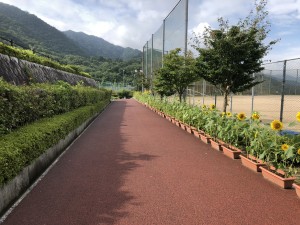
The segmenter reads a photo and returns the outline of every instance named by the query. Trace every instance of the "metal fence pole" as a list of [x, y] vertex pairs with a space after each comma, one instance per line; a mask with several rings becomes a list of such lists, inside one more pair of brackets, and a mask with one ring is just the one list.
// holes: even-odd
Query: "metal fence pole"
[[187, 45], [188, 45], [187, 41], [188, 35], [187, 37], [188, 33], [188, 2], [190, 1], [186, 0], [186, 4], [185, 15], [185, 44], [184, 49], [185, 47], [184, 52], [185, 50], [185, 56], [187, 53]]
[[146, 69], [145, 72], [146, 70], [145, 77], [146, 78], [148, 78], [148, 42], [147, 40], [146, 47], [146, 65], [145, 63], [146, 67]]
[[163, 40], [162, 55], [162, 68], [164, 65], [164, 61], [165, 47], [165, 18], [163, 21]]
[[282, 89], [281, 94], [281, 101], [280, 116], [280, 120], [282, 123], [283, 117], [284, 101], [284, 92], [285, 88], [286, 74], [286, 66], [287, 60], [284, 60], [283, 71]]
[[[254, 108], [254, 99], [255, 91], [254, 87], [255, 89], [254, 85], [251, 89], [252, 93], [251, 92], [252, 97], [251, 102], [251, 116], [253, 114]], [[253, 74], [253, 78], [255, 78], [255, 74]]]
[[201, 104], [205, 105], [205, 99], [204, 101], [205, 91], [206, 86], [205, 83], [206, 85], [205, 80], [201, 81], [204, 83], [202, 83], [203, 85], [202, 89], [203, 87], [202, 96], [203, 100], [202, 98], [203, 102], [202, 100], [203, 103]]
[[233, 110], [232, 111], [233, 106], [233, 102], [232, 104], [233, 100], [233, 95], [231, 91], [230, 96], [230, 110], [231, 114]]
[[271, 89], [272, 75], [272, 70], [270, 70], [270, 75], [269, 88], [269, 96], [271, 93]]
[[151, 43], [152, 41], [151, 46], [151, 65], [150, 63], [151, 67], [151, 72], [150, 70], [151, 75], [151, 79], [150, 88], [152, 92], [153, 86], [153, 39], [154, 35], [152, 33]]
[[297, 95], [298, 83], [298, 77], [299, 73], [298, 75], [299, 70], [297, 68], [297, 75], [296, 80], [295, 91], [295, 95]]

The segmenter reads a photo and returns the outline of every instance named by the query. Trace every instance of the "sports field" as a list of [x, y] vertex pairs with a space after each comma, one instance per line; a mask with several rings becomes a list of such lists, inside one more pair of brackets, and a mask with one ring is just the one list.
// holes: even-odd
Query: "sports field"
[[[253, 107], [254, 111], [257, 111], [261, 116], [262, 121], [267, 123], [275, 119], [280, 119], [281, 95], [264, 95], [262, 96], [254, 96]], [[291, 122], [296, 121], [296, 115], [300, 110], [300, 95], [284, 95], [283, 122], [285, 126], [284, 129], [292, 130], [296, 131], [300, 131], [300, 123], [298, 122], [296, 126], [291, 127], [287, 127], [287, 124]], [[249, 117], [251, 113], [252, 103], [252, 96], [233, 95], [232, 102], [230, 97], [228, 104], [227, 111], [231, 111], [232, 108], [232, 113], [236, 113], [243, 112]], [[196, 97], [188, 97], [187, 102], [191, 104], [201, 105], [205, 104], [206, 105], [214, 104], [215, 100], [214, 96], [207, 96], [203, 98], [201, 95]], [[216, 103], [216, 107], [222, 112], [223, 101], [223, 97], [218, 95]]]

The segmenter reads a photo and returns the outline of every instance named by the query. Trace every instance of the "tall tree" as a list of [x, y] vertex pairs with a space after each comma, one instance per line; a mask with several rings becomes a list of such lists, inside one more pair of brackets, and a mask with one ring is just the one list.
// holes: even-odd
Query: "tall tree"
[[[253, 76], [253, 74], [263, 70], [262, 63], [262, 59], [277, 41], [271, 41], [265, 44], [264, 42], [270, 30], [270, 24], [267, 20], [268, 13], [265, 9], [267, 2], [266, 0], [260, 0], [259, 2], [255, 1], [255, 11], [251, 11], [248, 17], [243, 20], [240, 20], [237, 25], [229, 26], [229, 21], [222, 18], [218, 18], [219, 26], [219, 30], [214, 30], [208, 27], [203, 34], [195, 37], [196, 49], [199, 53], [199, 57], [197, 59], [197, 64], [199, 75], [220, 89], [224, 97], [223, 111], [225, 112], [228, 104], [228, 96], [231, 92], [234, 93], [241, 92], [250, 88], [259, 83]], [[200, 47], [202, 43], [205, 47]]]
[[169, 93], [175, 90], [179, 96], [180, 103], [182, 101], [183, 95], [189, 84], [196, 81], [199, 78], [197, 74], [196, 62], [193, 56], [192, 52], [188, 51], [185, 55], [181, 54], [181, 48], [177, 48], [174, 50], [170, 51], [170, 53], [165, 55], [163, 60], [164, 66], [156, 71], [156, 74], [158, 74], [158, 78], [156, 79], [154, 83], [156, 86], [156, 90], [160, 90], [161, 93]]

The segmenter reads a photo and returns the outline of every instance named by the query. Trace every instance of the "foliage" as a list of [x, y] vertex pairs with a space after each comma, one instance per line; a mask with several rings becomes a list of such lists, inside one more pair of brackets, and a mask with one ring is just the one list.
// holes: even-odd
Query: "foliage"
[[91, 78], [91, 77], [88, 73], [81, 71], [80, 67], [73, 65], [63, 65], [57, 62], [45, 57], [36, 55], [30, 50], [26, 50], [11, 46], [6, 45], [0, 42], [0, 53], [3, 54], [15, 57], [21, 59], [36, 63], [56, 69], [61, 70], [68, 72]]
[[[72, 73], [76, 73], [80, 70], [80, 75], [86, 76], [90, 75], [102, 84], [105, 82], [130, 84], [134, 87], [136, 70], [140, 71], [141, 67], [141, 52], [137, 50], [129, 48], [125, 48], [111, 44], [103, 39], [81, 33], [72, 32], [72, 31], [61, 32], [47, 24], [35, 16], [10, 5], [0, 3], [0, 38], [4, 37], [5, 39], [14, 41], [14, 44], [28, 50], [23, 50], [19, 53], [16, 53], [15, 50], [5, 49], [8, 55], [15, 56], [22, 59], [43, 64], [62, 70]], [[10, 44], [8, 41], [6, 44]]]
[[163, 63], [164, 61], [164, 66], [156, 71], [157, 77], [154, 82], [157, 87], [154, 89], [162, 95], [169, 95], [176, 91], [179, 96], [179, 100], [181, 103], [183, 95], [189, 84], [198, 80], [198, 76], [196, 73], [196, 62], [191, 51], [186, 52], [184, 56], [181, 53], [181, 49], [177, 48], [164, 56]]
[[87, 106], [85, 106], [64, 114], [55, 116], [51, 118], [45, 118], [23, 127], [9, 134], [0, 137], [0, 186], [6, 183], [17, 175], [24, 167], [28, 166], [31, 162], [42, 154], [49, 148], [56, 144], [68, 134], [96, 113], [104, 109], [109, 102], [109, 97], [95, 104]]
[[154, 76], [153, 84], [154, 86], [154, 91], [158, 93], [160, 95], [161, 99], [165, 96], [170, 96], [174, 94], [175, 94], [176, 91], [172, 81], [170, 79], [166, 79], [168, 78], [168, 72], [166, 67], [164, 67], [160, 69], [155, 71]]
[[122, 99], [125, 98], [127, 99], [132, 98], [133, 94], [133, 92], [128, 90], [120, 90], [122, 91], [118, 91], [117, 94], [118, 98]]
[[0, 79], [0, 135], [10, 132], [15, 129], [42, 118], [49, 117], [67, 112], [83, 106], [97, 103], [105, 99], [110, 99], [110, 92], [105, 90], [100, 90], [95, 88], [87, 87], [80, 85], [72, 86], [67, 83], [61, 81], [54, 85], [46, 84], [36, 84], [28, 86], [16, 86], [8, 83]]
[[63, 33], [69, 38], [73, 41], [84, 50], [87, 55], [92, 56], [100, 56], [105, 58], [118, 59], [126, 61], [136, 58], [140, 58], [141, 56], [141, 51], [135, 49], [129, 48], [122, 48], [124, 47], [114, 45], [108, 42], [101, 38], [92, 35], [88, 35], [82, 32], [76, 32], [72, 31], [68, 30], [70, 31], [64, 31]]
[[[246, 113], [241, 113], [233, 115], [230, 113], [220, 112], [212, 107], [203, 106], [201, 109], [197, 107], [189, 106], [183, 103], [174, 102], [170, 102], [166, 99], [161, 100], [147, 93], [140, 93], [138, 92], [133, 94], [136, 99], [147, 104], [152, 107], [156, 108], [168, 115], [173, 117], [201, 130], [208, 134], [214, 139], [221, 140], [230, 145], [238, 147], [248, 154], [250, 154], [272, 166], [276, 169], [281, 169], [285, 171], [285, 176], [291, 176], [297, 172], [296, 168], [300, 166], [300, 135], [282, 135], [278, 132], [283, 127], [280, 121], [275, 120], [270, 124], [264, 124], [259, 121], [259, 112], [255, 112], [250, 116], [247, 117]], [[291, 126], [295, 123], [291, 123], [287, 126]]]
[[[224, 96], [224, 103], [223, 110], [225, 113], [230, 92], [235, 93], [244, 91], [254, 86], [259, 83], [252, 75], [262, 70], [262, 59], [277, 41], [272, 41], [266, 44], [262, 43], [266, 38], [269, 31], [269, 22], [266, 20], [268, 13], [265, 9], [266, 5], [266, 0], [262, 0], [258, 3], [256, 2], [256, 12], [251, 11], [250, 15], [243, 20], [240, 20], [237, 25], [229, 26], [229, 22], [221, 18], [218, 19], [219, 25], [219, 30], [214, 30], [208, 26], [203, 35], [195, 36], [194, 40], [196, 44], [195, 48], [199, 52], [199, 56], [197, 59], [197, 65], [199, 69], [199, 75], [220, 89]], [[203, 43], [205, 47], [200, 47]]]

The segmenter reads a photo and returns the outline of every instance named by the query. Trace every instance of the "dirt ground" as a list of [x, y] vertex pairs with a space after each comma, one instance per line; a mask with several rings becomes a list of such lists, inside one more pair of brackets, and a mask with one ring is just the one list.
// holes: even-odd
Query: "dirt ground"
[[[254, 100], [253, 109], [258, 112], [261, 116], [262, 121], [267, 123], [275, 119], [280, 119], [281, 95], [265, 95], [263, 96], [254, 96]], [[284, 95], [284, 104], [283, 117], [284, 129], [292, 130], [296, 131], [300, 131], [300, 123], [298, 122], [296, 126], [288, 127], [288, 123], [296, 121], [296, 115], [300, 110], [300, 95]], [[232, 97], [232, 99], [229, 98], [229, 104], [227, 110], [233, 113], [237, 113], [242, 112], [246, 113], [249, 117], [251, 113], [252, 103], [252, 96], [239, 96], [237, 95]], [[198, 97], [188, 97], [187, 100], [188, 103], [198, 105], [209, 105], [215, 103], [215, 98], [212, 96], [208, 96], [204, 97], [200, 96]], [[223, 96], [217, 96], [216, 107], [222, 111], [223, 101]]]

